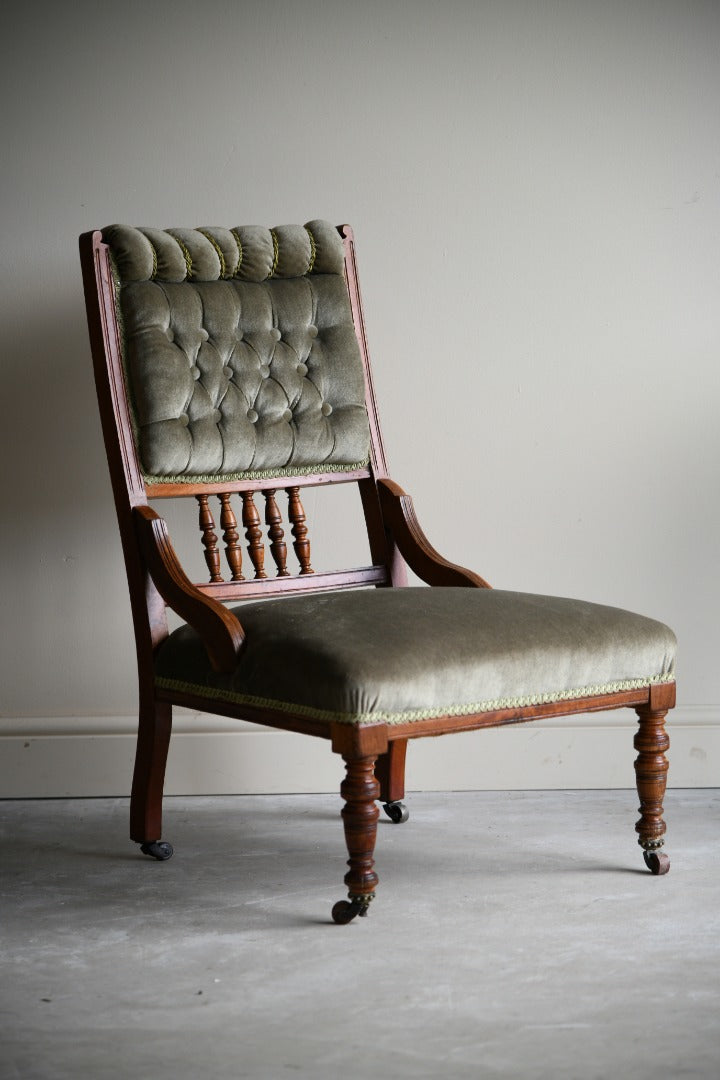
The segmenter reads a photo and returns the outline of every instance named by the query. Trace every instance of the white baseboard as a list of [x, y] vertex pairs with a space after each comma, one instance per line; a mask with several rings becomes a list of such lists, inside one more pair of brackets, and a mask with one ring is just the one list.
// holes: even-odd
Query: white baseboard
[[[465, 790], [626, 788], [634, 786], [633, 715], [628, 709], [411, 742], [408, 753], [407, 780], [408, 790]], [[337, 792], [343, 766], [326, 741], [176, 709], [165, 793], [178, 795]], [[63, 717], [59, 718], [27, 718], [0, 721], [0, 798], [124, 796], [129, 794], [134, 754], [134, 717]], [[671, 739], [669, 784], [674, 787], [720, 787], [720, 706], [687, 706], [673, 711], [668, 727]]]

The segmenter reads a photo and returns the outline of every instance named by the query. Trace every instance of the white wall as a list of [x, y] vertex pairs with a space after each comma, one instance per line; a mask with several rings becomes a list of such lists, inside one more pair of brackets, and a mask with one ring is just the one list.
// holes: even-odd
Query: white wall
[[[435, 546], [504, 587], [573, 595], [636, 609], [673, 624], [681, 642], [673, 776], [676, 783], [716, 783], [720, 701], [718, 413], [720, 394], [720, 5], [712, 2], [468, 2], [302, 0], [43, 4], [30, 1], [5, 18], [0, 46], [2, 90], [0, 361], [2, 368], [2, 605], [0, 787], [5, 793], [127, 792], [135, 682], [129, 611], [91, 377], [76, 241], [79, 232], [116, 221], [156, 226], [301, 222], [317, 215], [355, 226], [377, 385], [393, 474], [410, 491]], [[567, 724], [418, 747], [416, 787], [513, 783], [515, 754], [529, 755], [521, 783], [632, 783], [630, 736], [600, 719], [586, 742]], [[225, 729], [191, 716], [172, 753], [172, 790], [257, 790], [293, 784], [266, 762], [273, 743]], [[303, 787], [335, 786], [336, 765], [324, 744], [311, 744]], [[236, 757], [237, 780], [216, 765]]]

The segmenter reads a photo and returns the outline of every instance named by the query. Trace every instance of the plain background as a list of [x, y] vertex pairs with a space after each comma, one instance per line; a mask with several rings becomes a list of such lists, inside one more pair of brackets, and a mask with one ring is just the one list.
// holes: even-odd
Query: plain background
[[[678, 722], [717, 736], [720, 701], [718, 409], [720, 394], [720, 5], [712, 2], [529, 2], [266, 0], [132, 3], [24, 4], [6, 15], [0, 44], [2, 92], [0, 359], [2, 367], [2, 622], [0, 730], [13, 774], [20, 768], [10, 750], [70, 738], [81, 762], [87, 738], [123, 737], [136, 703], [129, 607], [94, 396], [77, 251], [78, 233], [115, 222], [158, 226], [303, 222], [317, 216], [354, 225], [371, 349], [392, 474], [414, 496], [419, 516], [435, 546], [500, 587], [575, 596], [634, 609], [669, 622], [680, 637]], [[337, 514], [335, 548], [323, 539], [334, 515], [311, 496], [306, 504], [318, 557], [331, 563], [346, 540], [354, 557], [349, 510]], [[30, 763], [21, 793], [56, 793]], [[195, 531], [194, 515], [172, 526], [181, 546]], [[204, 787], [202, 735], [195, 744], [196, 789]], [[707, 745], [687, 749], [707, 771]]]

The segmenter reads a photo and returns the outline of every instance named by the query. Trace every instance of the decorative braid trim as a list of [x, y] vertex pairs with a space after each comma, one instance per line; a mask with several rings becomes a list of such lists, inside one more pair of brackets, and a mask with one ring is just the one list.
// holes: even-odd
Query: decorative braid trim
[[189, 250], [183, 242], [171, 233], [169, 233], [178, 245], [183, 255], [186, 264], [187, 278], [189, 281], [193, 276], [193, 269], [192, 258]]
[[[151, 248], [152, 258], [152, 266], [151, 281], [156, 280], [158, 269], [158, 261], [156, 248], [152, 242], [148, 240]], [[117, 269], [113, 260], [113, 265], [115, 269], [116, 279], [116, 288], [119, 288], [120, 281], [119, 280], [119, 275], [117, 275]]]
[[306, 274], [311, 274], [317, 257], [317, 249], [314, 236], [310, 228], [306, 225], [304, 227], [309, 237], [311, 248], [311, 253], [309, 263]]
[[279, 467], [275, 469], [255, 470], [213, 474], [193, 474], [187, 473], [169, 476], [159, 476], [143, 474], [143, 479], [146, 484], [167, 484], [218, 483], [248, 480], [258, 480], [329, 473], [354, 472], [369, 465], [369, 456], [362, 461], [348, 464], [319, 464], [291, 467]]
[[231, 276], [236, 276], [238, 275], [243, 258], [243, 246], [237, 229], [232, 229], [231, 232], [236, 241], [238, 249], [238, 260]]
[[648, 686], [675, 682], [674, 673], [644, 678], [625, 680], [561, 691], [507, 698], [500, 698], [463, 704], [454, 704], [433, 709], [388, 712], [381, 710], [363, 713], [342, 713], [318, 709], [304, 705], [238, 693], [234, 691], [206, 686], [158, 676], [155, 681], [159, 688], [195, 694], [208, 699], [229, 701], [328, 722], [337, 722], [355, 726], [383, 723], [394, 725], [450, 716], [463, 717], [479, 713], [546, 704], [569, 700], [586, 698], [637, 689]]
[[271, 278], [275, 275], [279, 259], [279, 244], [277, 235], [274, 229], [270, 229], [273, 246], [273, 261], [269, 276]]
[[215, 250], [218, 256], [220, 264], [220, 275], [223, 280], [231, 276], [227, 272], [226, 262], [221, 247], [209, 233], [201, 229], [196, 230], [209, 241]]

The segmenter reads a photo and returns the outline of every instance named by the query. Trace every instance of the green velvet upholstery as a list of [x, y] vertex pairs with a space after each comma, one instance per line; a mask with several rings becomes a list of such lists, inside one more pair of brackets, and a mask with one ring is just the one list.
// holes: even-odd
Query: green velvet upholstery
[[462, 715], [589, 696], [674, 680], [675, 639], [671, 630], [659, 622], [621, 610], [576, 600], [484, 589], [435, 587], [329, 593], [248, 603], [234, 609], [248, 635], [235, 672], [228, 675], [213, 673], [199, 636], [186, 625], [172, 633], [156, 655], [156, 679], [163, 688], [185, 688], [210, 698], [276, 708], [323, 720], [362, 725], [381, 721], [392, 724], [445, 715]]
[[140, 458], [146, 481], [213, 480], [278, 476], [345, 469], [365, 463], [369, 454], [369, 430], [365, 399], [364, 374], [343, 269], [343, 243], [334, 225], [317, 221], [301, 226], [155, 230], [116, 225], [103, 230], [116, 273], [118, 311], [123, 332], [123, 360]]

